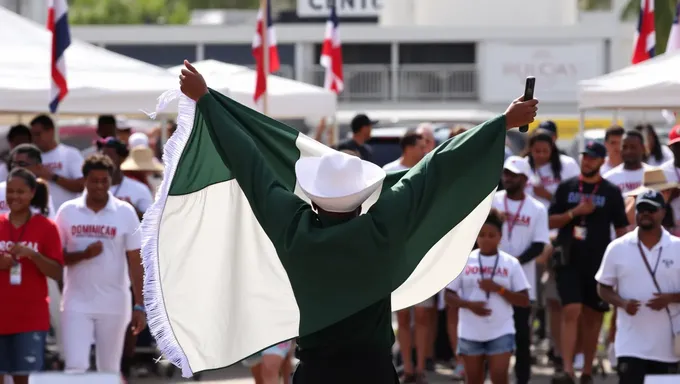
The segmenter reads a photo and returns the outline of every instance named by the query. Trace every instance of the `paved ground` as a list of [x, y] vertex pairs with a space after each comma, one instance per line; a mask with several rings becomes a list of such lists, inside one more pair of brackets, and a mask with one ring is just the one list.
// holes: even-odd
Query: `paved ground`
[[[205, 383], [218, 384], [253, 384], [254, 382], [250, 377], [248, 370], [239, 366], [204, 374], [200, 382]], [[131, 380], [130, 384], [150, 384], [173, 383], [187, 383], [193, 381], [179, 378], [177, 373], [177, 376], [171, 379], [157, 377], [153, 378]], [[543, 367], [534, 367], [534, 376], [531, 382], [537, 384], [549, 384], [552, 373], [552, 369]], [[438, 373], [430, 375], [430, 384], [454, 383], [448, 375], [450, 371], [443, 369], [438, 369]], [[603, 384], [613, 384], [617, 382], [615, 376], [611, 374], [605, 378], [597, 377], [594, 383]]]

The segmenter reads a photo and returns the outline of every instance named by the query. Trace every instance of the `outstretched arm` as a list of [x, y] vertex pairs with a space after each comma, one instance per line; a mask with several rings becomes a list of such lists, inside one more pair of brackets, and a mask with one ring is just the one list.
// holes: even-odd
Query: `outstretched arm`
[[242, 115], [227, 105], [225, 100], [219, 100], [209, 92], [203, 78], [189, 63], [185, 62], [187, 69], [182, 70], [182, 91], [191, 98], [197, 101], [197, 109], [201, 114], [200, 118], [207, 128], [219, 155], [235, 178], [247, 199], [257, 219], [270, 239], [276, 244], [293, 220], [305, 209], [309, 209], [306, 203], [282, 185], [267, 163], [262, 152], [258, 148], [254, 140], [245, 129], [246, 125], [258, 125], [265, 129], [267, 122], [259, 121], [256, 117]]
[[[537, 112], [537, 100], [524, 102], [517, 98], [510, 106], [505, 113], [446, 141], [430, 153], [393, 185], [390, 184], [389, 175], [379, 199], [369, 211], [377, 228], [381, 229], [391, 239], [405, 239], [415, 231], [430, 231], [432, 238], [439, 238], [451, 229], [453, 225], [461, 221], [496, 188], [500, 177], [505, 154], [506, 130], [532, 122]], [[424, 217], [428, 217], [428, 223], [423, 222]], [[422, 228], [426, 224], [433, 227]]]

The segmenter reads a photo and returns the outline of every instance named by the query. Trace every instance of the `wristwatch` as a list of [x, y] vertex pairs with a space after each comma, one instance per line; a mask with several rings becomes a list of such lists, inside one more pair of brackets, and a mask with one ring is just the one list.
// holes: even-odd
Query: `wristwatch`
[[51, 180], [54, 182], [57, 182], [60, 178], [60, 176], [56, 174], [54, 174], [51, 176]]

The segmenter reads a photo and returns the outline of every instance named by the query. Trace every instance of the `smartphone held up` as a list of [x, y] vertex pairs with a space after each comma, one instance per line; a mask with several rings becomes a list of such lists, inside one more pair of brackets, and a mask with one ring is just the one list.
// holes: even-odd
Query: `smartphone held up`
[[[526, 79], [523, 100], [525, 101], [534, 99], [534, 97], [535, 77], [529, 75]], [[528, 125], [524, 125], [524, 126], [519, 127], [519, 131], [524, 133], [528, 132]]]

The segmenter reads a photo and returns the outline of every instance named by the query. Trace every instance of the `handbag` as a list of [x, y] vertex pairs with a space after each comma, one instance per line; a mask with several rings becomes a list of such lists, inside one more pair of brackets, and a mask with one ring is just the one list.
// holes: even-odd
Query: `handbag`
[[[668, 316], [671, 328], [672, 335], [673, 351], [676, 356], [680, 357], [680, 335], [675, 332], [673, 325], [673, 317], [668, 307], [664, 307]], [[663, 293], [660, 288], [655, 276], [656, 269], [653, 271], [643, 251], [639, 239], [638, 241], [638, 246], [639, 252], [648, 271], [651, 277], [656, 289], [659, 294]], [[660, 247], [658, 254], [657, 264], [656, 268], [658, 268], [658, 264], [662, 254], [663, 247]]]

